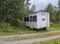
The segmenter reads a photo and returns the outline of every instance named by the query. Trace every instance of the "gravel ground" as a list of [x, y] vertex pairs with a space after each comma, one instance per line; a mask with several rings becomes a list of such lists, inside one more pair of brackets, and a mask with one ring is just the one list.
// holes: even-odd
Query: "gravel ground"
[[60, 31], [52, 31], [50, 32], [42, 32], [38, 33], [26, 34], [14, 35], [4, 36], [0, 36], [0, 40], [1, 38], [5, 39], [3, 38], [8, 38], [20, 36], [20, 37], [25, 36], [30, 36], [40, 34], [46, 34], [56, 32], [60, 32]]
[[32, 44], [34, 42], [38, 42], [48, 40], [56, 39], [60, 38], [60, 35], [55, 36], [42, 38], [30, 39], [26, 40], [14, 41], [11, 42], [0, 40], [0, 44]]
[[60, 31], [53, 31], [51, 32], [47, 32], [39, 33], [27, 34], [20, 35], [16, 35], [4, 36], [0, 36], [0, 44], [32, 44], [34, 42], [38, 42], [42, 41], [55, 39], [60, 38], [60, 35], [53, 36], [49, 37], [42, 38], [30, 39], [26, 40], [14, 41], [9, 42], [7, 41], [2, 40], [10, 37], [23, 36], [27, 36], [37, 34], [42, 34], [55, 32], [60, 32]]

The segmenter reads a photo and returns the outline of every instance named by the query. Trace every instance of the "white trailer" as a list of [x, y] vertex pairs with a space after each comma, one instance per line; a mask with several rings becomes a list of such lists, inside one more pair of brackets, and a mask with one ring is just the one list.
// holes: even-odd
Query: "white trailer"
[[49, 13], [45, 12], [36, 12], [36, 13], [25, 16], [25, 25], [31, 28], [32, 29], [38, 29], [42, 28], [46, 29], [46, 28], [50, 27], [50, 20]]

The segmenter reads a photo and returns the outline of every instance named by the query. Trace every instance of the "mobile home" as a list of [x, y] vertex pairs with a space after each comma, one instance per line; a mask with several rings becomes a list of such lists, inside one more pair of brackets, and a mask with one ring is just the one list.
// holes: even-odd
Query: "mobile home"
[[50, 20], [49, 13], [45, 12], [36, 12], [36, 13], [25, 16], [25, 25], [31, 28], [32, 29], [38, 29], [42, 28], [46, 29], [46, 28], [50, 27]]

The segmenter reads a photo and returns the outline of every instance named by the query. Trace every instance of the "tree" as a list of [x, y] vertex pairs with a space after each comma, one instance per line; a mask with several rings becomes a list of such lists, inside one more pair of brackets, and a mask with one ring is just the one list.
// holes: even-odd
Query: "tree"
[[0, 0], [0, 20], [2, 21], [3, 20], [5, 22], [10, 23], [10, 22], [14, 24], [16, 24], [17, 21], [18, 23], [17, 19], [21, 19], [21, 17], [23, 13], [24, 12], [22, 12], [25, 0]]
[[52, 4], [48, 4], [48, 5], [45, 10], [45, 11], [50, 13], [50, 20], [53, 21], [54, 19], [54, 12], [53, 5]]
[[60, 0], [58, 0], [58, 7], [60, 11]]
[[26, 15], [29, 13], [29, 6], [32, 4], [28, 2], [31, 0], [25, 0], [24, 7], [24, 11], [23, 11], [25, 16]]
[[34, 13], [36, 9], [35, 10], [35, 5], [32, 5], [31, 10], [30, 8], [29, 14], [30, 14]]
[[54, 20], [57, 21], [58, 19], [58, 7], [54, 6]]
[[60, 0], [58, 0], [58, 8], [57, 19], [60, 20]]
[[31, 4], [29, 1], [31, 0], [25, 0], [24, 7], [24, 15], [23, 13], [24, 16], [35, 12], [35, 5], [32, 5], [31, 9], [29, 9], [29, 7]]

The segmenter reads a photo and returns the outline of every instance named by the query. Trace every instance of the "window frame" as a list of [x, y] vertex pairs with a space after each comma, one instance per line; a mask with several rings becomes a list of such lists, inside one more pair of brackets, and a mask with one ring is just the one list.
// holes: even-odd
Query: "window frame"
[[29, 17], [25, 17], [24, 20], [25, 22], [29, 22]]
[[37, 16], [33, 16], [33, 22], [37, 22]]
[[30, 16], [30, 22], [34, 21], [33, 20], [33, 16]]

